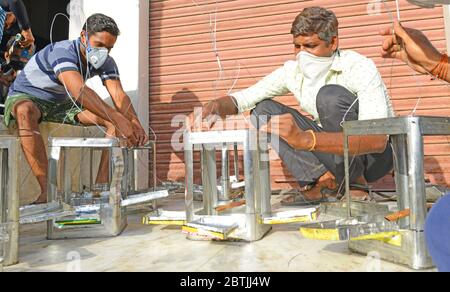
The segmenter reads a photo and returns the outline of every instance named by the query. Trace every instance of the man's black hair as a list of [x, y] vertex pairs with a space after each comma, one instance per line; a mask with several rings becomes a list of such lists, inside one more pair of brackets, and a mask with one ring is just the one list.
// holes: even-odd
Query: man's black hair
[[100, 32], [107, 32], [117, 37], [118, 36], [120, 35], [120, 31], [114, 19], [103, 14], [97, 13], [99, 14], [94, 14], [89, 17], [83, 27], [83, 31], [87, 31], [89, 35], [93, 35]]

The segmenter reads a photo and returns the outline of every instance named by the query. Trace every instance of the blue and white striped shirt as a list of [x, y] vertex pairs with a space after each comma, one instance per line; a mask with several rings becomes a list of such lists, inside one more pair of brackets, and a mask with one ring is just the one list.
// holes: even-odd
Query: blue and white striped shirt
[[12, 85], [9, 92], [9, 96], [24, 93], [40, 99], [60, 103], [65, 102], [69, 100], [65, 87], [58, 79], [59, 74], [68, 71], [78, 71], [86, 80], [99, 75], [103, 82], [107, 80], [120, 80], [119, 70], [113, 58], [109, 57], [103, 66], [97, 70], [89, 65], [89, 77], [86, 73], [86, 66], [80, 63], [80, 39], [77, 40], [68, 40], [49, 45], [34, 56], [28, 63]]
[[0, 5], [0, 43], [3, 37], [3, 33], [5, 28], [6, 17], [7, 13]]

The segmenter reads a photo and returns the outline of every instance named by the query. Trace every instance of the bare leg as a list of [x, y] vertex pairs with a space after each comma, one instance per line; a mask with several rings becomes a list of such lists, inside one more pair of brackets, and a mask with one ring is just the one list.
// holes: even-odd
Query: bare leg
[[36, 177], [39, 183], [41, 190], [41, 194], [35, 203], [39, 204], [47, 202], [47, 181], [48, 163], [44, 141], [39, 131], [39, 120], [41, 116], [41, 113], [38, 107], [31, 101], [20, 101], [14, 106], [13, 115], [17, 121], [19, 134], [24, 153], [33, 173]]
[[[95, 125], [94, 123], [106, 128], [106, 137], [111, 138], [116, 136], [115, 126], [111, 123], [106, 121], [92, 113], [88, 111], [84, 111], [76, 116], [79, 122], [86, 126], [91, 126]], [[99, 169], [96, 181], [96, 184], [105, 184], [109, 182], [109, 151], [106, 150], [102, 152], [102, 154]]]

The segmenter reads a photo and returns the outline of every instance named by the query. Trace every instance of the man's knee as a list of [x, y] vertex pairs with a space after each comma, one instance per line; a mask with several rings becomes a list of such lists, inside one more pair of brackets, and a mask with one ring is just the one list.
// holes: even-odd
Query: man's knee
[[275, 101], [268, 99], [269, 100], [264, 100], [258, 103], [255, 108], [252, 112], [252, 114], [259, 117], [260, 116], [269, 116], [273, 115], [276, 111], [276, 109], [281, 105]]
[[317, 97], [317, 109], [319, 113], [324, 111], [328, 112], [332, 111], [336, 111], [343, 105], [353, 102], [356, 98], [348, 89], [339, 85], [326, 85], [319, 90]]
[[16, 105], [14, 107], [13, 114], [19, 124], [19, 125], [24, 122], [30, 122], [37, 123], [41, 117], [41, 113], [39, 109], [33, 102], [29, 101], [23, 101], [25, 102], [20, 102]]

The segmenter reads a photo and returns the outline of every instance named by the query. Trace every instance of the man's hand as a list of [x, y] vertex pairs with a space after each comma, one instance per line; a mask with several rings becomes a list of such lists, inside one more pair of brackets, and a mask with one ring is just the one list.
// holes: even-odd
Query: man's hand
[[196, 112], [192, 113], [187, 117], [186, 124], [186, 129], [193, 131], [199, 131], [204, 130], [209, 131], [214, 127], [217, 122], [219, 118], [226, 119], [230, 115], [234, 115], [238, 113], [238, 109], [234, 100], [231, 96], [227, 96], [211, 101], [203, 107], [201, 115], [196, 115]]
[[0, 74], [0, 83], [5, 86], [8, 87], [10, 87], [12, 83], [15, 79], [16, 78], [16, 74], [15, 72], [9, 75], [4, 75], [1, 71]]
[[262, 126], [260, 130], [274, 135], [278, 136], [287, 142], [289, 145], [298, 150], [302, 150], [307, 151], [311, 149], [314, 145], [314, 140], [310, 132], [306, 132], [299, 128], [294, 118], [291, 114], [286, 114], [284, 115], [272, 117], [268, 124]]
[[382, 58], [394, 58], [402, 61], [406, 63], [416, 71], [422, 73], [431, 72], [440, 61], [441, 55], [439, 52], [421, 31], [409, 28], [404, 28], [397, 21], [394, 26], [394, 32], [391, 27], [390, 27], [380, 31], [380, 35], [385, 36], [382, 46]]
[[135, 119], [134, 118], [131, 122], [133, 129], [134, 132], [137, 139], [137, 145], [135, 146], [142, 146], [146, 145], [149, 140], [149, 138], [142, 126], [139, 120]]
[[191, 131], [208, 131], [212, 129], [218, 120], [220, 116], [221, 108], [220, 102], [216, 100], [217, 101], [212, 101], [207, 104], [202, 108], [201, 115], [195, 111], [188, 116], [186, 123], [186, 128]]
[[117, 113], [118, 114], [115, 114], [113, 118], [113, 122], [117, 129], [117, 135], [119, 138], [123, 138], [127, 140], [127, 146], [131, 147], [133, 146], [137, 146], [138, 144], [138, 139], [133, 127], [132, 123], [121, 114]]
[[35, 43], [35, 39], [31, 30], [32, 29], [27, 29], [29, 30], [24, 30], [21, 32], [23, 37], [24, 37], [24, 40], [20, 42], [20, 44], [22, 48], [26, 48], [30, 46]]

